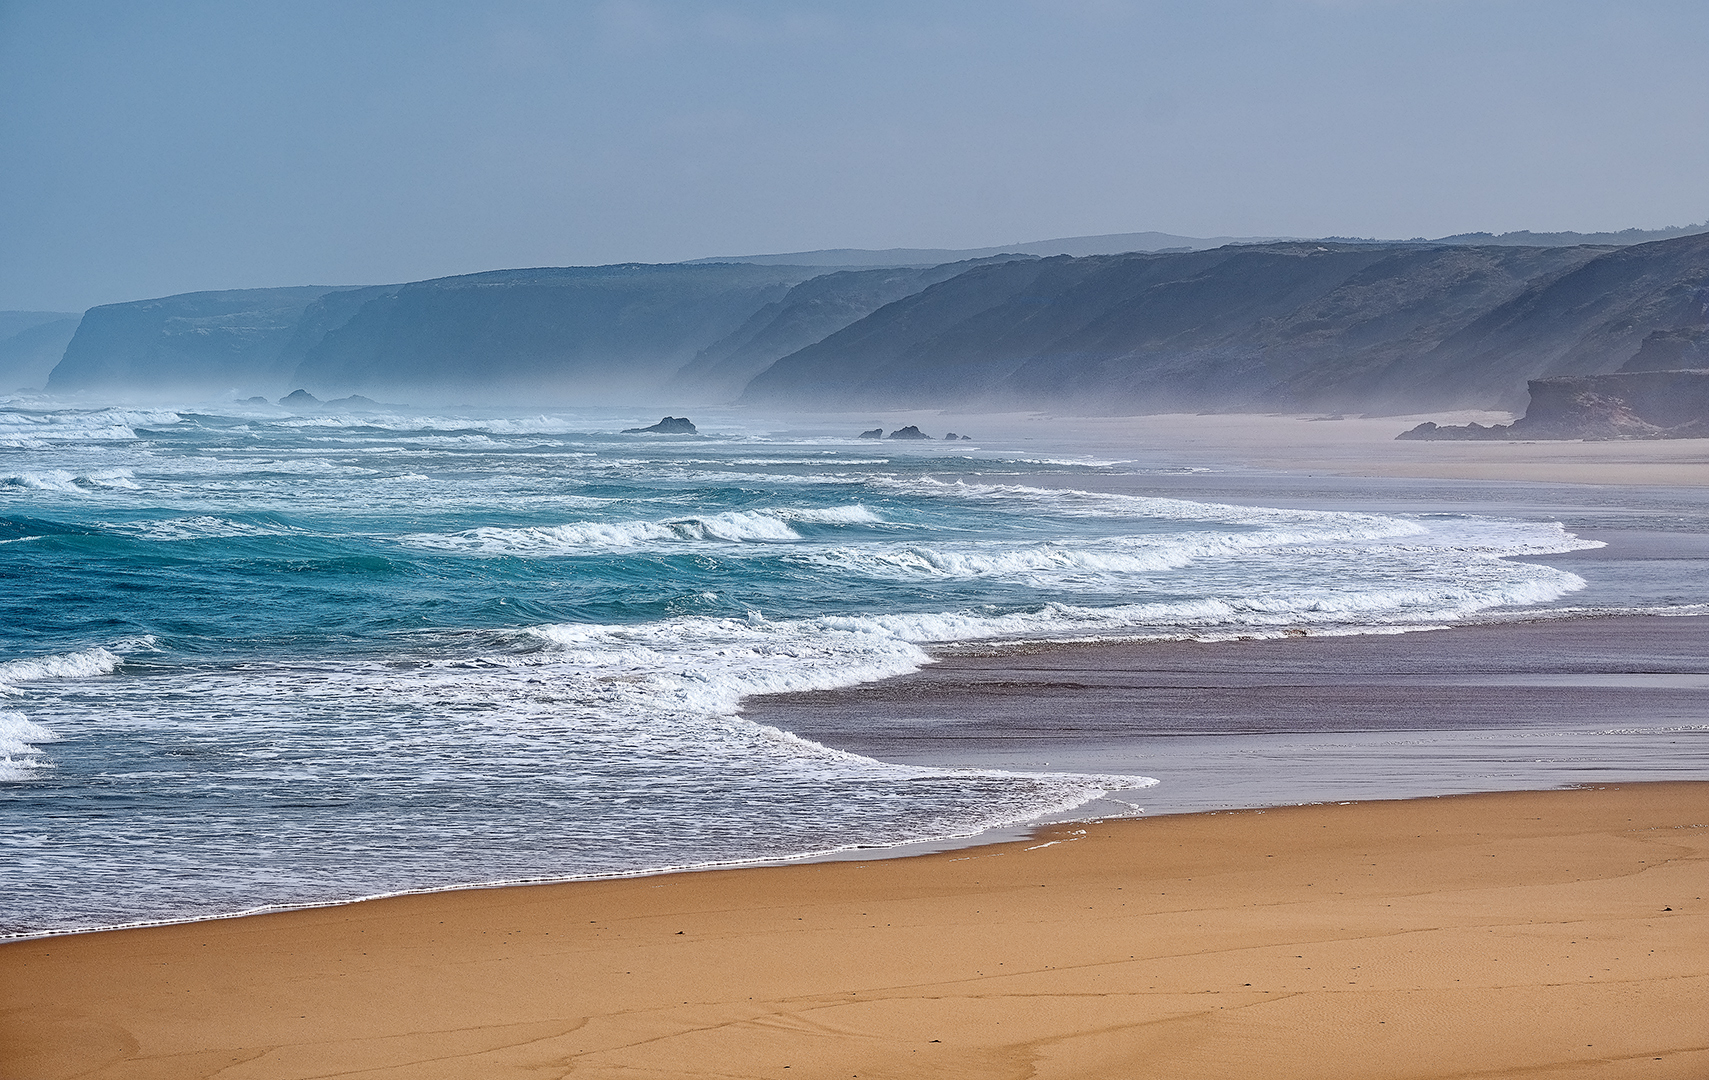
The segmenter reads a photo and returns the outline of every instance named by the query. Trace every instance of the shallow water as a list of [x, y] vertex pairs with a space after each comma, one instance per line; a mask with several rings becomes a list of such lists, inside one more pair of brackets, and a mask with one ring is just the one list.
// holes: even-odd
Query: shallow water
[[[1569, 607], [1591, 593], [1604, 605], [1663, 603], [1652, 581], [1601, 596], [1586, 563], [1559, 562], [1598, 547], [1543, 513], [1467, 513], [1447, 505], [1327, 508], [1243, 493], [1224, 501], [1143, 460], [1058, 456], [971, 443], [878, 443], [831, 435], [776, 436], [752, 419], [697, 437], [616, 434], [639, 418], [612, 414], [390, 413], [313, 416], [231, 406], [195, 412], [0, 408], [0, 795], [8, 872], [0, 929], [21, 932], [189, 917], [478, 882], [604, 874], [762, 859], [969, 835], [1148, 786], [1149, 777], [882, 763], [743, 719], [745, 695], [839, 687], [916, 670], [936, 642], [1387, 632]], [[1151, 492], [1098, 490], [1112, 476], [1155, 478]]]

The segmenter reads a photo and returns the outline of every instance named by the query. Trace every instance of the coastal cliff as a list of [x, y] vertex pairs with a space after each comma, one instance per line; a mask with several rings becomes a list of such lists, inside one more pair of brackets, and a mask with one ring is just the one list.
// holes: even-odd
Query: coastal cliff
[[90, 309], [48, 381], [48, 390], [145, 396], [189, 393], [270, 397], [301, 387], [323, 399], [359, 394], [385, 400], [688, 406], [732, 401], [778, 409], [1048, 408], [1107, 414], [1174, 411], [1415, 412], [1437, 408], [1520, 408], [1529, 381], [1709, 363], [1709, 233], [1629, 246], [1328, 242], [1263, 243], [1202, 250], [1077, 257], [1010, 255], [938, 266], [841, 270], [777, 263], [641, 264], [497, 271], [397, 285], [199, 293]]
[[85, 315], [48, 384], [49, 390], [158, 394], [213, 391], [272, 396], [300, 386], [323, 398], [362, 392], [394, 400], [427, 397], [467, 400], [590, 400], [655, 394], [682, 365], [803, 280], [822, 273], [815, 267], [726, 265], [628, 265], [509, 270], [389, 286], [292, 288], [192, 294], [94, 308]]
[[451, 398], [470, 401], [539, 400], [562, 402], [648, 399], [662, 394], [728, 401], [758, 369], [896, 299], [973, 266], [829, 273], [811, 266], [727, 264], [622, 264], [611, 266], [507, 270], [396, 285], [273, 289], [190, 294], [91, 308], [77, 328], [47, 383], [50, 391], [141, 394], [226, 393], [274, 397], [288, 389], [305, 388], [322, 398], [363, 393], [394, 399]]
[[753, 378], [781, 358], [821, 340], [886, 305], [982, 265], [1035, 258], [1027, 255], [1002, 255], [935, 266], [839, 271], [815, 277], [794, 286], [780, 299], [763, 307], [736, 330], [705, 348], [675, 374], [671, 387], [721, 401], [738, 395]]
[[268, 389], [290, 376], [290, 364], [281, 362], [281, 353], [297, 332], [299, 321], [310, 304], [339, 289], [330, 285], [286, 288], [205, 292], [94, 307], [84, 314], [61, 359], [48, 376], [47, 390], [61, 392], [97, 389], [166, 392], [181, 388], [236, 387]]
[[833, 402], [850, 407], [1008, 407], [1043, 404], [1108, 412], [1317, 409], [1399, 411], [1436, 407], [1516, 407], [1529, 379], [1613, 370], [1651, 331], [1678, 326], [1709, 285], [1709, 236], [1695, 235], [1624, 248], [1295, 243], [1236, 246], [1197, 252], [1050, 259], [977, 268], [885, 307], [811, 346], [783, 358], [748, 384], [743, 401], [778, 405]]

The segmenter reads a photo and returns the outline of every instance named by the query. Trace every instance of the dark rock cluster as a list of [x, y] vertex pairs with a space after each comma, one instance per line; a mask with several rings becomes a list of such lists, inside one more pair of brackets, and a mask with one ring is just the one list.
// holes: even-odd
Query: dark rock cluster
[[623, 429], [622, 434], [685, 434], [692, 435], [698, 433], [694, 424], [687, 417], [674, 417], [666, 416], [658, 423], [648, 427]]
[[[882, 428], [876, 428], [861, 432], [858, 437], [864, 439], [881, 439], [885, 438], [907, 440], [929, 440], [933, 437], [921, 431], [917, 426], [909, 425], [886, 436]], [[972, 441], [972, 437], [951, 432], [943, 436], [943, 441]]]

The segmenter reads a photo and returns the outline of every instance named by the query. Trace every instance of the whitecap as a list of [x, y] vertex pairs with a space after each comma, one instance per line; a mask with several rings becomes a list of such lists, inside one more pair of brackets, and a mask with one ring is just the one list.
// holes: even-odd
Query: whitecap
[[105, 648], [95, 647], [77, 651], [4, 661], [0, 661], [0, 692], [14, 691], [17, 683], [56, 678], [80, 678], [111, 674], [123, 663], [121, 657]]
[[412, 534], [400, 538], [403, 543], [425, 549], [489, 555], [552, 556], [638, 549], [661, 545], [714, 542], [727, 544], [796, 542], [804, 539], [790, 524], [858, 524], [879, 522], [883, 519], [862, 505], [822, 508], [789, 508], [727, 512], [674, 519], [571, 523], [558, 526], [484, 527], [448, 534]]
[[22, 714], [14, 711], [0, 710], [0, 782], [34, 779], [47, 764], [38, 744], [60, 741], [60, 736], [51, 730], [28, 719]]

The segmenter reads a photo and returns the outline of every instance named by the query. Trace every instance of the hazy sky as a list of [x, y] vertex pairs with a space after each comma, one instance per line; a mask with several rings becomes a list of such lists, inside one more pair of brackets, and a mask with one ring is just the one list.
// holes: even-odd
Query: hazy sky
[[1709, 219], [1709, 3], [1587, 0], [1234, 0], [1227, 2], [703, 2], [316, 2], [0, 0], [0, 308], [60, 310], [197, 289], [406, 280], [499, 267], [643, 261], [840, 246], [979, 246], [1050, 237], [1153, 229], [1192, 235], [1436, 235], [1480, 229], [1589, 230], [1688, 223]]

